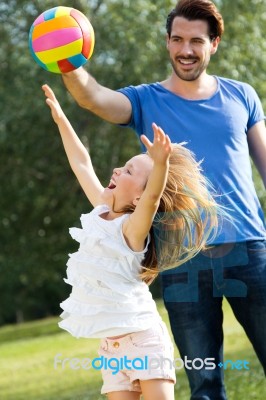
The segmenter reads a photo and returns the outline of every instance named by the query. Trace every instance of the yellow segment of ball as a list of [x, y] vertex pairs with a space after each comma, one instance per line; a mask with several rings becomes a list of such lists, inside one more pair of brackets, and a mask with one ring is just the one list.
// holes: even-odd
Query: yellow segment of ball
[[41, 62], [45, 64], [54, 63], [52, 62], [63, 60], [81, 53], [83, 44], [83, 40], [82, 38], [66, 45], [62, 46], [52, 49], [40, 52], [36, 52], [36, 55]]
[[66, 15], [70, 15], [72, 8], [68, 7], [60, 6], [58, 6], [55, 13], [55, 18]]

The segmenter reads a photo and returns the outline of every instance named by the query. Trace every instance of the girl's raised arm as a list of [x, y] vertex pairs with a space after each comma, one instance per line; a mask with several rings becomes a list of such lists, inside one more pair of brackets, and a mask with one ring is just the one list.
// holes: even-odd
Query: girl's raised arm
[[150, 156], [152, 159], [154, 164], [144, 191], [141, 196], [134, 211], [126, 221], [123, 226], [123, 233], [131, 248], [136, 251], [141, 251], [143, 248], [145, 240], [147, 237], [160, 203], [160, 200], [166, 185], [169, 167], [169, 161], [170, 155], [173, 151], [170, 139], [163, 131], [162, 129], [153, 123], [154, 139], [152, 144], [145, 135], [141, 135], [141, 140], [146, 147]]
[[94, 207], [101, 203], [101, 195], [104, 189], [99, 180], [95, 172], [88, 152], [78, 137], [62, 109], [52, 89], [47, 85], [43, 85], [42, 88], [46, 97], [46, 104], [50, 107], [52, 116], [57, 125], [62, 139], [63, 145], [71, 167], [78, 180], [88, 199]]

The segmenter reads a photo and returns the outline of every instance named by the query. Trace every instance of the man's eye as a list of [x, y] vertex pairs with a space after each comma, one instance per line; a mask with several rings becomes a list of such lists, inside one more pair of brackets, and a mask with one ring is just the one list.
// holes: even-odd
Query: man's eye
[[195, 39], [194, 38], [193, 43], [198, 44], [203, 44], [203, 41], [199, 39]]

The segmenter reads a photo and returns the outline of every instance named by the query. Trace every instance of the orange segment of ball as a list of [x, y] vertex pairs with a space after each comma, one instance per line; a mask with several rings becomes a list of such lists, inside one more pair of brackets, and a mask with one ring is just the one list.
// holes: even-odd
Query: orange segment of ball
[[93, 53], [95, 40], [94, 31], [91, 25], [89, 24], [87, 19], [85, 19], [83, 14], [77, 10], [72, 8], [71, 13], [71, 14], [75, 19], [78, 23], [83, 33], [83, 39], [84, 37], [82, 52], [85, 58], [89, 59]]
[[32, 40], [34, 40], [48, 33], [68, 27], [68, 28], [73, 27], [79, 27], [78, 23], [75, 19], [70, 16], [63, 16], [61, 17], [52, 19], [35, 26], [35, 27], [32, 34]]

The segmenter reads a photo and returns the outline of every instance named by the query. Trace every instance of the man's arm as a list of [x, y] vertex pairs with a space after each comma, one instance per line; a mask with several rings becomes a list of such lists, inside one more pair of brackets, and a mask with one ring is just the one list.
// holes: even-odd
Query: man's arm
[[260, 121], [250, 128], [248, 132], [247, 137], [249, 148], [250, 154], [260, 174], [266, 189], [266, 130], [264, 121]]
[[68, 73], [62, 74], [63, 79], [65, 86], [80, 106], [89, 110], [103, 119], [116, 124], [126, 124], [130, 122], [132, 111], [131, 103], [127, 97], [121, 93], [102, 86], [83, 68], [78, 68], [78, 69]]

